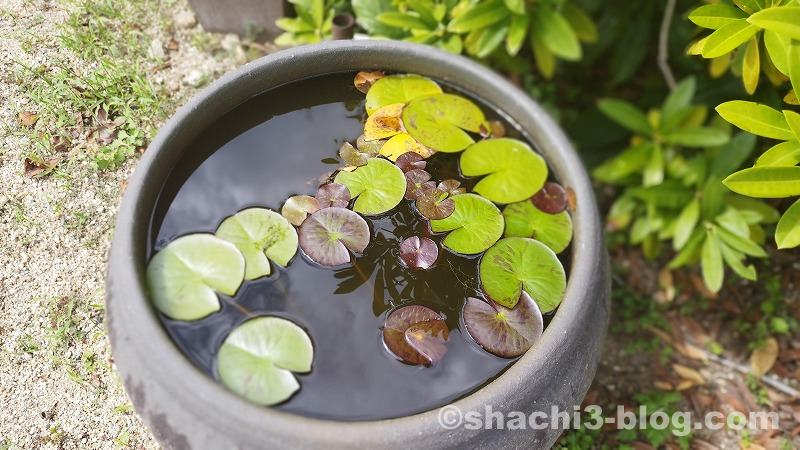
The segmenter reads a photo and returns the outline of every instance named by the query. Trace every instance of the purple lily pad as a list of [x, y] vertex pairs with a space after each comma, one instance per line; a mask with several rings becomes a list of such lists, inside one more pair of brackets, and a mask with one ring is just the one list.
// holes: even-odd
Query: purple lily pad
[[481, 124], [479, 130], [479, 134], [484, 138], [500, 138], [505, 136], [506, 134], [505, 126], [500, 122], [495, 120], [491, 120]]
[[358, 214], [348, 209], [339, 207], [328, 207], [315, 212], [304, 221], [299, 230], [299, 244], [304, 253], [313, 261], [323, 266], [336, 266], [350, 262], [350, 254], [348, 249], [360, 253], [364, 251], [370, 240], [371, 233], [367, 222]]
[[316, 198], [306, 195], [295, 195], [288, 198], [281, 209], [282, 216], [288, 220], [292, 224], [299, 227], [308, 215], [313, 213], [320, 209], [320, 205]]
[[348, 142], [344, 142], [339, 149], [338, 153], [341, 159], [345, 164], [353, 166], [362, 166], [367, 164], [368, 158], [371, 156], [357, 149], [351, 144]]
[[495, 355], [507, 358], [512, 358], [524, 354], [543, 333], [543, 319], [542, 314], [537, 304], [524, 290], [514, 308], [507, 308], [493, 302], [488, 303], [472, 297], [467, 298], [463, 311], [463, 319], [468, 333], [482, 348]]
[[415, 152], [406, 152], [397, 157], [395, 164], [405, 173], [416, 169], [423, 170], [425, 169], [427, 164], [423, 157], [419, 154]]
[[567, 205], [567, 194], [565, 189], [557, 183], [553, 182], [546, 182], [542, 189], [539, 191], [530, 199], [534, 206], [541, 211], [550, 214], [557, 214], [565, 210]]
[[431, 220], [440, 220], [448, 217], [455, 211], [455, 202], [449, 198], [447, 193], [437, 188], [427, 189], [417, 194], [416, 202], [415, 204], [421, 215]]
[[459, 181], [452, 179], [448, 179], [441, 182], [437, 187], [440, 190], [446, 192], [449, 197], [466, 193], [466, 189], [461, 187], [461, 183]]
[[405, 197], [413, 200], [427, 190], [435, 188], [436, 184], [430, 180], [431, 176], [428, 172], [418, 169], [407, 171], [405, 174], [407, 186]]
[[427, 360], [429, 364], [441, 360], [447, 352], [447, 348], [445, 344], [449, 339], [449, 330], [446, 324], [443, 320], [433, 320], [415, 324], [405, 330], [404, 336], [405, 342]]
[[331, 207], [344, 208], [348, 206], [351, 196], [349, 189], [345, 186], [336, 182], [323, 185], [318, 190], [316, 196], [320, 209]]
[[[429, 347], [436, 347], [429, 342], [412, 346], [408, 341], [421, 341], [426, 340], [426, 335], [430, 335], [430, 339], [440, 339], [447, 342], [449, 335], [449, 331], [443, 317], [432, 309], [418, 305], [412, 305], [399, 308], [387, 316], [383, 331], [383, 339], [387, 349], [397, 357], [410, 364], [430, 364], [434, 361], [430, 356], [420, 352], [420, 348], [427, 352]], [[410, 340], [406, 338], [408, 330], [413, 328]], [[426, 327], [431, 332], [425, 331]]]
[[403, 240], [399, 247], [400, 256], [407, 266], [414, 269], [428, 269], [433, 265], [438, 257], [438, 247], [431, 239], [424, 237], [413, 236]]

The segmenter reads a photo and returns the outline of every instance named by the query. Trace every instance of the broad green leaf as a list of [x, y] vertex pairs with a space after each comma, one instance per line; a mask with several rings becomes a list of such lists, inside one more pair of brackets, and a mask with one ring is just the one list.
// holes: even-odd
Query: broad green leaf
[[461, 38], [459, 35], [451, 34], [445, 37], [438, 40], [435, 45], [441, 48], [454, 54], [461, 54], [463, 49], [463, 43]]
[[[797, 94], [800, 93], [800, 40], [793, 40], [789, 49], [787, 63], [788, 61], [788, 73], [795, 97], [795, 104], [797, 104]], [[786, 102], [791, 104], [791, 99], [787, 93], [787, 98], [789, 98]]]
[[783, 99], [784, 102], [791, 105], [800, 105], [800, 100], [799, 100], [797, 95], [794, 90], [790, 90]]
[[296, 33], [307, 32], [315, 32], [315, 27], [311, 24], [298, 17], [292, 18], [284, 17], [276, 20], [275, 25], [279, 28], [285, 31]]
[[532, 297], [544, 314], [551, 311], [561, 303], [566, 287], [566, 276], [562, 265], [553, 251], [543, 244], [535, 240], [517, 237], [503, 238], [486, 251], [480, 262], [480, 277], [483, 290], [495, 302], [508, 308], [513, 308], [517, 303], [523, 290]]
[[779, 249], [783, 249], [794, 248], [800, 245], [800, 200], [798, 200], [785, 212], [778, 223], [775, 234], [775, 239]]
[[595, 24], [586, 12], [571, 2], [565, 2], [561, 12], [575, 33], [579, 40], [588, 43], [596, 42], [598, 38], [598, 32]]
[[710, 174], [720, 177], [725, 177], [741, 167], [744, 162], [748, 160], [755, 146], [757, 139], [755, 135], [744, 132], [737, 132], [734, 136], [725, 146], [724, 145], [713, 159], [710, 166]]
[[370, 158], [366, 165], [357, 168], [351, 172], [341, 171], [335, 176], [335, 182], [346, 186], [349, 190], [352, 198], [356, 199], [352, 209], [356, 212], [367, 215], [375, 215], [391, 210], [403, 199], [406, 188], [406, 180], [402, 170], [390, 162], [380, 158]]
[[660, 145], [654, 145], [649, 159], [644, 167], [643, 176], [643, 186], [653, 186], [661, 184], [664, 180], [665, 170], [664, 152]]
[[477, 50], [474, 55], [479, 58], [484, 58], [490, 55], [503, 41], [509, 30], [509, 25], [505, 22], [498, 22], [486, 28], [480, 38], [477, 44]]
[[800, 143], [796, 140], [791, 140], [775, 145], [763, 153], [758, 159], [755, 164], [755, 166], [794, 166], [800, 163]]
[[466, 177], [487, 175], [477, 183], [473, 189], [477, 193], [494, 202], [503, 204], [517, 202], [529, 198], [535, 194], [543, 187], [548, 175], [548, 170], [543, 158], [532, 150], [528, 145], [521, 141], [509, 138], [486, 139], [472, 145], [460, 156], [460, 167], [462, 172]]
[[725, 209], [724, 198], [726, 191], [725, 187], [717, 176], [710, 176], [706, 181], [702, 192], [701, 217], [706, 220], [710, 220], [715, 218]]
[[705, 285], [713, 292], [718, 292], [722, 286], [724, 275], [724, 269], [720, 245], [715, 235], [711, 230], [707, 230], [704, 244], [703, 242], [701, 264], [702, 262], [702, 274]]
[[695, 229], [699, 220], [700, 214], [700, 203], [697, 199], [693, 199], [682, 211], [676, 222], [673, 238], [673, 248], [676, 250], [680, 250], [685, 246]]
[[730, 140], [729, 135], [725, 132], [717, 128], [707, 127], [700, 127], [696, 128], [680, 128], [671, 132], [664, 136], [664, 140], [669, 144], [687, 147], [713, 147], [725, 144]]
[[479, 29], [488, 27], [507, 18], [510, 13], [503, 3], [503, 0], [491, 0], [491, 1], [479, 4], [466, 10], [465, 12], [452, 20], [448, 23], [447, 30], [454, 33], [467, 33]]
[[519, 300], [514, 308], [508, 308], [495, 303], [491, 304], [475, 298], [468, 297], [463, 308], [462, 316], [468, 333], [484, 350], [501, 357], [512, 358], [524, 354], [542, 334], [544, 324], [542, 314], [539, 307], [528, 294], [523, 291]]
[[692, 200], [693, 196], [693, 190], [679, 183], [673, 182], [664, 182], [666, 183], [647, 187], [632, 188], [628, 190], [632, 195], [650, 204], [660, 207], [675, 209], [681, 208]]
[[705, 240], [706, 234], [705, 228], [697, 227], [691, 235], [688, 241], [684, 246], [667, 265], [667, 269], [674, 269], [685, 266], [695, 265], [701, 258], [701, 254], [702, 246]]
[[526, 9], [525, 0], [504, 0], [506, 8], [512, 12], [517, 15], [525, 15]]
[[690, 106], [696, 90], [696, 81], [694, 77], [688, 77], [681, 81], [665, 100], [662, 107], [662, 123], [669, 121], [671, 117], [677, 115], [681, 111], [685, 111]]
[[789, 65], [788, 58], [791, 42], [791, 38], [771, 30], [764, 30], [764, 43], [771, 59], [777, 70], [785, 75], [789, 76]]
[[791, 167], [781, 166], [759, 166], [742, 170], [727, 177], [723, 182], [730, 190], [743, 195], [762, 198], [782, 198], [800, 195], [800, 167], [796, 166]]
[[783, 114], [765, 105], [746, 101], [736, 100], [723, 103], [717, 106], [716, 110], [725, 120], [738, 127], [744, 130], [760, 136], [776, 139], [787, 140], [793, 139], [794, 136]]
[[746, 19], [749, 15], [741, 10], [732, 6], [720, 4], [713, 4], [699, 7], [689, 14], [688, 19], [700, 27], [716, 30], [738, 19]]
[[732, 193], [730, 193], [724, 197], [726, 204], [741, 212], [755, 213], [759, 218], [759, 222], [766, 224], [775, 223], [779, 220], [780, 214], [776, 209], [769, 205], [764, 201]]
[[421, 144], [407, 133], [401, 133], [394, 136], [385, 143], [380, 149], [380, 154], [395, 162], [399, 156], [408, 152], [412, 152], [418, 154], [424, 158], [430, 157], [434, 152], [433, 150], [428, 148]]
[[607, 223], [606, 228], [611, 231], [617, 231], [627, 229], [634, 216], [635, 211], [639, 205], [639, 201], [631, 196], [624, 194], [613, 203], [607, 216]]
[[235, 245], [245, 258], [246, 263], [245, 280], [251, 280], [271, 274], [269, 259], [285, 268], [296, 253], [298, 245], [298, 239], [296, 231], [286, 218], [275, 212], [264, 208], [248, 208], [229, 217], [222, 222], [216, 231], [217, 236]]
[[405, 33], [403, 30], [383, 24], [376, 19], [383, 13], [395, 11], [391, 0], [351, 0], [352, 7], [358, 20], [358, 25], [366, 30], [370, 35], [387, 37], [394, 39], [400, 39]]
[[702, 50], [702, 56], [705, 58], [715, 58], [726, 54], [732, 51], [747, 41], [756, 34], [759, 28], [753, 25], [748, 23], [746, 19], [736, 19], [713, 32], [706, 40]]
[[529, 14], [514, 14], [512, 17], [506, 41], [506, 49], [509, 55], [516, 56], [520, 49], [521, 49], [528, 31], [529, 25]]
[[631, 103], [622, 100], [607, 98], [598, 101], [597, 105], [600, 111], [609, 118], [632, 132], [648, 136], [652, 135], [652, 128], [645, 114]]
[[416, 98], [442, 92], [438, 84], [428, 78], [413, 74], [405, 75], [392, 75], [382, 78], [374, 83], [367, 93], [365, 106], [367, 113], [371, 115], [374, 111], [383, 106], [399, 103], [407, 103]]
[[322, 27], [324, 16], [324, 0], [290, 0], [290, 3], [295, 4], [295, 10], [298, 16], [309, 23], [314, 25], [314, 27], [318, 29]]
[[753, 13], [762, 9], [762, 5], [758, 4], [759, 0], [733, 0], [734, 5], [735, 4], [745, 12], [749, 15]]
[[715, 231], [722, 242], [736, 251], [750, 256], [762, 258], [767, 256], [766, 251], [757, 244], [748, 238], [735, 234], [722, 227], [717, 227]]
[[549, 80], [553, 78], [556, 66], [556, 60], [555, 56], [545, 45], [541, 38], [535, 33], [531, 33], [531, 44], [533, 51], [536, 65], [544, 78]]
[[299, 230], [299, 244], [304, 253], [313, 261], [323, 266], [334, 266], [349, 263], [351, 258], [348, 249], [360, 253], [364, 251], [370, 240], [370, 227], [361, 216], [346, 208], [333, 206], [321, 209], [310, 216], [304, 221]]
[[442, 242], [444, 246], [457, 253], [466, 254], [478, 254], [493, 246], [502, 235], [504, 230], [504, 221], [500, 210], [490, 201], [483, 197], [473, 194], [464, 194], [451, 197], [455, 204], [454, 212], [448, 217], [444, 219], [430, 221], [431, 229], [435, 232], [451, 231]]
[[648, 141], [641, 144], [626, 149], [616, 156], [605, 162], [601, 165], [593, 169], [592, 174], [593, 178], [606, 183], [618, 183], [622, 181], [630, 175], [636, 173], [641, 170], [650, 159], [653, 148], [652, 142]]
[[430, 2], [426, 0], [406, 0], [406, 2], [411, 9], [418, 14], [423, 21], [430, 27], [434, 28], [437, 27], [439, 21], [434, 16], [434, 10], [433, 12], [434, 5]]
[[468, 99], [457, 95], [440, 93], [414, 99], [404, 108], [402, 117], [404, 125], [409, 134], [422, 144], [434, 150], [449, 153], [462, 151], [475, 141], [463, 130], [479, 133], [481, 126], [486, 120], [480, 108]]
[[221, 382], [230, 390], [254, 403], [261, 405], [272, 405], [280, 403], [291, 397], [301, 387], [293, 374], [310, 372], [313, 359], [313, 345], [306, 332], [291, 321], [282, 318], [266, 316], [248, 320], [234, 329], [226, 338], [219, 350], [217, 361], [217, 367]]
[[793, 133], [796, 140], [800, 140], [800, 114], [789, 110], [783, 110], [783, 113], [786, 119], [789, 126]]
[[567, 211], [563, 211], [557, 214], [549, 214], [541, 211], [533, 205], [531, 201], [526, 200], [509, 204], [504, 208], [503, 213], [505, 224], [504, 237], [517, 237], [532, 238], [546, 245], [557, 254], [565, 250], [571, 241], [573, 228], [571, 219]]
[[215, 291], [231, 296], [235, 294], [243, 280], [245, 272], [245, 259], [234, 245], [213, 235], [200, 233], [187, 235], [177, 238], [155, 254], [147, 266], [146, 277], [148, 287], [154, 306], [165, 315], [173, 319], [187, 321], [198, 320], [220, 310], [220, 303]]
[[734, 234], [744, 238], [749, 238], [750, 229], [749, 224], [746, 219], [745, 214], [740, 213], [737, 209], [730, 207], [725, 207], [722, 213], [713, 218], [714, 222], [719, 225], [718, 230], [723, 228]]
[[533, 12], [532, 23], [533, 31], [547, 48], [554, 54], [566, 60], [575, 61], [580, 59], [582, 55], [581, 46], [575, 33], [567, 21], [562, 14], [548, 6], [542, 5]]
[[743, 263], [744, 255], [723, 244], [720, 247], [722, 253], [723, 259], [727, 265], [733, 269], [735, 273], [736, 273], [743, 278], [754, 282], [757, 278], [757, 274], [754, 265], [749, 265], [745, 266]]
[[760, 71], [761, 72], [758, 39], [754, 36], [749, 40], [745, 50], [742, 68], [742, 78], [746, 92], [751, 95], [755, 92], [758, 84]]
[[758, 12], [750, 16], [747, 21], [754, 25], [767, 30], [772, 30], [796, 40], [800, 40], [800, 6], [783, 6], [775, 8], [768, 8]]
[[425, 30], [429, 29], [429, 25], [425, 23], [422, 19], [417, 16], [405, 13], [397, 12], [384, 12], [377, 16], [376, 20], [382, 24], [394, 27], [413, 30]]

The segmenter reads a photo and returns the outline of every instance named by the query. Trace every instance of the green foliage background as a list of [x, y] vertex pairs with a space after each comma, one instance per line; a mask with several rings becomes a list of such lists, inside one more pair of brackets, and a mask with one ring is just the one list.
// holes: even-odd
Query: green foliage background
[[660, 259], [669, 268], [700, 266], [706, 286], [714, 292], [722, 287], [726, 271], [751, 281], [758, 278], [751, 259], [767, 257], [769, 247], [784, 249], [800, 246], [800, 200], [793, 204], [778, 199], [800, 196], [800, 116], [796, 92], [800, 91], [800, 0], [658, 0], [634, 2], [622, 0], [292, 0], [299, 17], [278, 21], [285, 32], [277, 42], [288, 44], [312, 42], [331, 37], [327, 18], [344, 11], [355, 15], [361, 32], [376, 38], [397, 39], [431, 45], [471, 57], [506, 75], [535, 98], [559, 120], [581, 154], [599, 188], [613, 185], [613, 199], [607, 218], [608, 232], [630, 245], [641, 246], [647, 257]]

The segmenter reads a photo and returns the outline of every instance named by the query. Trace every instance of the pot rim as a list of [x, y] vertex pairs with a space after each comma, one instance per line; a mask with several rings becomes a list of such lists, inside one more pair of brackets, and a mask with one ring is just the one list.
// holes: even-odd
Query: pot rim
[[[485, 100], [520, 128], [546, 160], [559, 181], [574, 192], [577, 208], [571, 211], [574, 228], [571, 269], [564, 298], [552, 321], [534, 347], [495, 379], [473, 393], [450, 404], [464, 411], [483, 411], [484, 405], [513, 408], [516, 401], [511, 394], [549, 365], [558, 365], [564, 336], [576, 327], [586, 302], [605, 301], [593, 281], [605, 272], [599, 269], [598, 255], [606, 256], [599, 216], [589, 178], [578, 156], [561, 130], [542, 108], [526, 94], [492, 71], [468, 59], [426, 46], [393, 41], [358, 40], [327, 42], [283, 50], [247, 64], [225, 75], [206, 88], [179, 110], [161, 129], [140, 162], [128, 185], [120, 207], [110, 254], [108, 279], [109, 329], [113, 351], [128, 337], [118, 337], [115, 328], [119, 320], [136, 320], [140, 339], [138, 352], [154, 362], [148, 370], [166, 384], [167, 391], [182, 393], [189, 400], [188, 409], [215, 407], [219, 411], [235, 410], [238, 414], [225, 425], [241, 430], [268, 423], [271, 429], [297, 430], [301, 433], [312, 433], [320, 439], [339, 440], [346, 434], [355, 442], [377, 432], [388, 433], [387, 439], [409, 433], [418, 434], [422, 428], [438, 421], [439, 408], [400, 418], [347, 422], [302, 416], [252, 404], [229, 391], [198, 368], [175, 346], [158, 320], [145, 292], [145, 245], [153, 207], [165, 180], [184, 153], [171, 152], [169, 148], [186, 148], [187, 139], [206, 127], [224, 112], [265, 90], [297, 79], [296, 68], [302, 67], [308, 77], [326, 73], [376, 69], [406, 72], [410, 61], [427, 68], [421, 74], [440, 79]], [[137, 408], [147, 408], [128, 376], [133, 367], [119, 367], [126, 387]], [[575, 370], [595, 370], [588, 365]], [[492, 94], [486, 96], [487, 86], [491, 86]]]

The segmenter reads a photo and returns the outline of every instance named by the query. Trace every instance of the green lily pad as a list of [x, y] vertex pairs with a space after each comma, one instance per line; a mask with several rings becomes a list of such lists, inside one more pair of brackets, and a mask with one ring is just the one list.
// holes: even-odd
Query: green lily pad
[[235, 245], [245, 258], [246, 264], [245, 279], [250, 280], [271, 274], [270, 260], [285, 267], [296, 253], [298, 244], [297, 232], [287, 219], [275, 212], [264, 208], [248, 208], [226, 219], [221, 223], [216, 232], [217, 236]]
[[463, 254], [477, 254], [486, 250], [497, 242], [503, 234], [504, 223], [503, 217], [498, 208], [490, 201], [483, 197], [473, 194], [464, 194], [451, 197], [455, 204], [453, 214], [443, 219], [430, 221], [431, 229], [435, 232], [451, 231], [442, 242], [444, 246], [455, 252]]
[[508, 308], [513, 308], [518, 301], [523, 289], [535, 300], [543, 313], [549, 312], [560, 304], [566, 288], [566, 275], [563, 267], [553, 251], [540, 242], [530, 238], [510, 237], [499, 241], [484, 254], [480, 263], [480, 277], [484, 292], [494, 301]]
[[543, 317], [539, 307], [526, 292], [522, 291], [519, 300], [513, 308], [508, 308], [495, 303], [488, 303], [475, 298], [467, 298], [462, 314], [465, 326], [470, 336], [483, 348], [487, 351], [498, 356], [509, 358], [517, 357], [525, 353], [542, 334], [544, 328]]
[[340, 147], [338, 153], [340, 158], [345, 164], [353, 166], [361, 166], [365, 165], [370, 157], [375, 156], [362, 151], [358, 149], [348, 142], [344, 142]]
[[351, 172], [343, 171], [339, 172], [335, 178], [335, 182], [342, 184], [348, 188], [352, 197], [356, 198], [353, 208], [354, 211], [367, 215], [375, 215], [391, 210], [402, 200], [406, 190], [406, 179], [401, 169], [385, 159], [377, 158], [371, 158], [366, 165], [359, 167]]
[[187, 321], [198, 320], [217, 311], [221, 308], [216, 292], [232, 296], [236, 293], [245, 275], [245, 259], [234, 245], [213, 235], [197, 233], [179, 237], [155, 254], [147, 266], [146, 273], [147, 285], [155, 307], [165, 315], [173, 319]]
[[371, 234], [368, 223], [358, 214], [348, 209], [339, 207], [327, 207], [315, 212], [304, 221], [299, 230], [299, 244], [304, 253], [313, 261], [323, 266], [336, 266], [350, 262], [350, 254], [348, 249], [361, 253], [369, 243]]
[[481, 109], [468, 99], [456, 95], [441, 93], [418, 98], [410, 102], [403, 111], [402, 116], [403, 124], [410, 135], [422, 144], [437, 151], [450, 153], [462, 151], [475, 142], [466, 131], [478, 133], [486, 120]]
[[386, 76], [374, 82], [371, 86], [366, 95], [365, 109], [370, 116], [376, 110], [384, 106], [392, 104], [401, 103], [405, 104], [418, 97], [443, 92], [438, 84], [427, 78], [413, 74], [406, 75], [394, 75]]
[[504, 237], [516, 237], [533, 238], [543, 243], [556, 253], [560, 253], [568, 246], [572, 239], [573, 227], [570, 215], [565, 211], [555, 214], [546, 213], [535, 207], [531, 201], [526, 200], [521, 202], [513, 203], [506, 206], [503, 211], [505, 222], [505, 228]]
[[307, 333], [297, 325], [286, 319], [275, 317], [259, 317], [247, 321], [234, 329], [226, 338], [219, 350], [217, 361], [217, 367], [220, 379], [227, 388], [254, 403], [261, 405], [275, 405], [288, 399], [301, 387], [293, 373], [306, 373], [310, 371], [313, 358], [313, 345]]
[[466, 176], [477, 176], [486, 175], [474, 188], [475, 192], [497, 203], [504, 204], [517, 202], [530, 198], [540, 190], [544, 185], [548, 175], [548, 168], [543, 158], [532, 150], [528, 145], [521, 141], [508, 138], [483, 140], [471, 146], [461, 155], [460, 162], [461, 171]]

